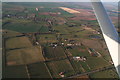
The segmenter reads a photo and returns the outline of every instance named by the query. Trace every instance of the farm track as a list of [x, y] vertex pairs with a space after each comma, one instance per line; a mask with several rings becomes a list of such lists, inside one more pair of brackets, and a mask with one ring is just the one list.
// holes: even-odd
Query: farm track
[[[43, 61], [45, 65], [50, 76], [52, 80], [53, 80], [53, 78], [51, 74], [51, 72], [49, 68], [45, 62], [46, 62], [44, 52], [41, 46], [43, 56], [44, 57], [44, 61]], [[36, 40], [37, 42], [37, 39], [35, 35]], [[40, 46], [42, 45], [38, 45]]]
[[15, 38], [18, 37], [23, 37], [27, 35], [22, 34], [24, 35], [20, 35], [11, 37], [6, 37], [5, 39]]
[[33, 34], [37, 35], [44, 34], [55, 34], [55, 32], [43, 32], [45, 33], [37, 32], [33, 32], [29, 33], [21, 33], [26, 35]]
[[71, 62], [69, 57], [66, 52], [65, 47], [63, 47], [65, 53], [67, 57], [67, 58], [69, 61], [76, 75], [76, 71], [73, 64]]
[[57, 58], [55, 59], [48, 60], [44, 61], [47, 62], [58, 61], [68, 59], [66, 58]]
[[49, 68], [46, 63], [44, 63], [50, 76], [52, 80], [53, 80], [53, 78], [51, 74], [51, 72]]
[[25, 66], [28, 77], [29, 80], [30, 78], [30, 74], [28, 68], [28, 66], [26, 64]]
[[[74, 64], [73, 66], [68, 55], [66, 50], [64, 46], [60, 46], [64, 49], [64, 52], [71, 65], [76, 75], [76, 69], [75, 71]], [[61, 43], [62, 43], [60, 39], [58, 37], [58, 41]]]
[[6, 51], [16, 50], [21, 49], [30, 48], [28, 47], [23, 47], [19, 48], [16, 48], [6, 49]]

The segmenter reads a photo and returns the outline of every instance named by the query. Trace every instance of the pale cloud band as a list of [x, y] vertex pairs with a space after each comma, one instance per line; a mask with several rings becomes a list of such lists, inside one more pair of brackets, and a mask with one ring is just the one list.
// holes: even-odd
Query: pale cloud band
[[[91, 0], [0, 0], [3, 2], [91, 2]], [[119, 2], [120, 0], [101, 0], [103, 2]], [[94, 0], [94, 2], [99, 2], [100, 0]]]

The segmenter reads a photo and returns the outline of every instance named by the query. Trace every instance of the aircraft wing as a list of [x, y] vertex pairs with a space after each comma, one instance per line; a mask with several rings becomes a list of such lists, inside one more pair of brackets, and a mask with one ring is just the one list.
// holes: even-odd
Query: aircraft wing
[[[106, 43], [109, 50], [109, 52], [113, 61], [114, 64], [119, 75], [120, 78], [120, 58], [119, 60], [120, 56], [120, 51], [119, 53], [120, 49], [119, 51], [120, 47], [120, 39], [118, 34], [113, 24], [112, 23], [112, 22], [107, 13], [103, 5], [100, 1], [101, 0], [91, 0], [92, 2], [92, 6], [98, 21], [101, 29], [102, 31], [102, 33]], [[97, 2], [94, 2], [95, 1]]]

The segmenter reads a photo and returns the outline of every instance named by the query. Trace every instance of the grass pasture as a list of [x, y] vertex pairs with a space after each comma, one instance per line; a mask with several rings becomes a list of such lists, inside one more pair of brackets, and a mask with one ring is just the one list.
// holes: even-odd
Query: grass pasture
[[88, 57], [86, 61], [86, 62], [92, 70], [104, 67], [109, 65], [111, 64], [107, 62], [104, 58], [100, 57], [99, 58], [97, 57]]
[[85, 72], [91, 71], [90, 70], [89, 65], [85, 62], [80, 61], [79, 63], [79, 65], [80, 63], [83, 68]]
[[79, 37], [77, 38], [87, 39], [91, 39], [87, 36], [94, 33], [90, 32], [92, 31], [82, 30], [84, 31], [80, 31], [75, 33], [73, 33]]
[[15, 31], [7, 30], [3, 30], [3, 37], [6, 38], [14, 37], [22, 35], [21, 33]]
[[28, 38], [26, 37], [17, 37], [13, 38], [7, 39], [5, 45], [7, 50], [8, 49], [21, 48], [28, 47], [32, 47], [32, 45]]
[[40, 33], [44, 33], [49, 32], [49, 30], [47, 26], [42, 26], [39, 30]]
[[73, 38], [73, 35], [69, 34], [71, 35], [67, 35], [63, 34], [59, 36], [61, 37], [59, 38], [66, 39], [66, 38], [69, 39]]
[[90, 55], [86, 49], [84, 48], [86, 47], [81, 46], [79, 47], [74, 47], [73, 49], [69, 49], [69, 51], [72, 55], [73, 56], [90, 56]]
[[62, 14], [60, 15], [67, 16], [71, 16], [73, 15], [61, 9], [57, 8], [37, 8], [40, 10], [38, 12], [34, 9], [36, 8], [28, 8], [29, 13], [34, 13], [45, 12], [51, 12], [55, 13], [60, 12]]
[[33, 78], [51, 78], [49, 73], [47, 69], [45, 64], [42, 62], [37, 62], [39, 63], [35, 63], [27, 65], [29, 73], [30, 73], [30, 77]]
[[41, 35], [37, 35], [37, 38], [40, 43], [43, 43], [52, 42], [50, 43], [54, 42], [58, 42], [56, 38], [56, 35], [54, 34], [45, 34]]
[[71, 65], [72, 63], [74, 70], [75, 68], [76, 73], [81, 73], [85, 72], [84, 68], [83, 68], [81, 63], [73, 60], [71, 60]]
[[26, 67], [23, 65], [19, 65], [15, 66], [6, 66], [4, 71], [3, 72], [3, 78], [28, 78], [28, 73], [27, 75]]
[[8, 65], [17, 65], [28, 64], [37, 62], [42, 61], [44, 61], [44, 57], [43, 57], [41, 49], [36, 47], [32, 47], [28, 48], [20, 49], [8, 51], [6, 54], [6, 60]]
[[75, 73], [73, 68], [70, 63], [67, 59], [58, 61], [47, 62], [47, 64], [54, 79], [55, 78], [59, 78], [62, 77], [58, 74], [61, 72], [64, 72], [65, 77], [72, 75]]
[[58, 33], [65, 34], [69, 34], [69, 30], [68, 32], [67, 27], [69, 26], [65, 25], [55, 25], [57, 26], [53, 26], [53, 29], [57, 31]]
[[[10, 22], [10, 23], [3, 26], [3, 30], [4, 29], [20, 32], [23, 33], [34, 32], [38, 32], [39, 30], [40, 29], [41, 29], [44, 24], [41, 24], [33, 22], [27, 21], [23, 22], [22, 20], [17, 20], [17, 18], [15, 22]], [[43, 29], [44, 31], [44, 28]]]
[[111, 79], [114, 80], [118, 80], [118, 75], [114, 69], [109, 69], [111, 70], [107, 70], [99, 72], [98, 72], [91, 74], [90, 73], [90, 78], [94, 78], [91, 80], [96, 80], [96, 78], [100, 78], [103, 79], [103, 78], [107, 80]]
[[52, 47], [46, 47], [44, 48], [45, 56], [47, 59], [52, 59], [65, 58], [66, 56], [62, 47], [59, 46], [54, 48]]

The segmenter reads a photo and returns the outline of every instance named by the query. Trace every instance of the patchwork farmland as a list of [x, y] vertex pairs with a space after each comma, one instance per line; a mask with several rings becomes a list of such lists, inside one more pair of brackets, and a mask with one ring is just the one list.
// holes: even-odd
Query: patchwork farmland
[[[3, 70], [3, 74], [4, 74], [3, 78], [30, 78], [28, 79], [37, 78], [54, 79], [58, 78], [62, 79], [77, 78], [83, 78], [92, 79], [101, 77], [105, 74], [108, 74], [103, 77], [112, 78], [118, 78], [118, 76], [115, 69], [106, 45], [100, 30], [99, 25], [94, 14], [92, 9], [88, 7], [87, 8], [81, 5], [81, 6], [76, 3], [73, 3], [73, 5], [66, 3], [12, 3], [3, 3], [3, 19], [2, 24], [3, 40], [3, 66], [4, 66]], [[112, 17], [116, 17], [116, 14], [113, 14]]]

